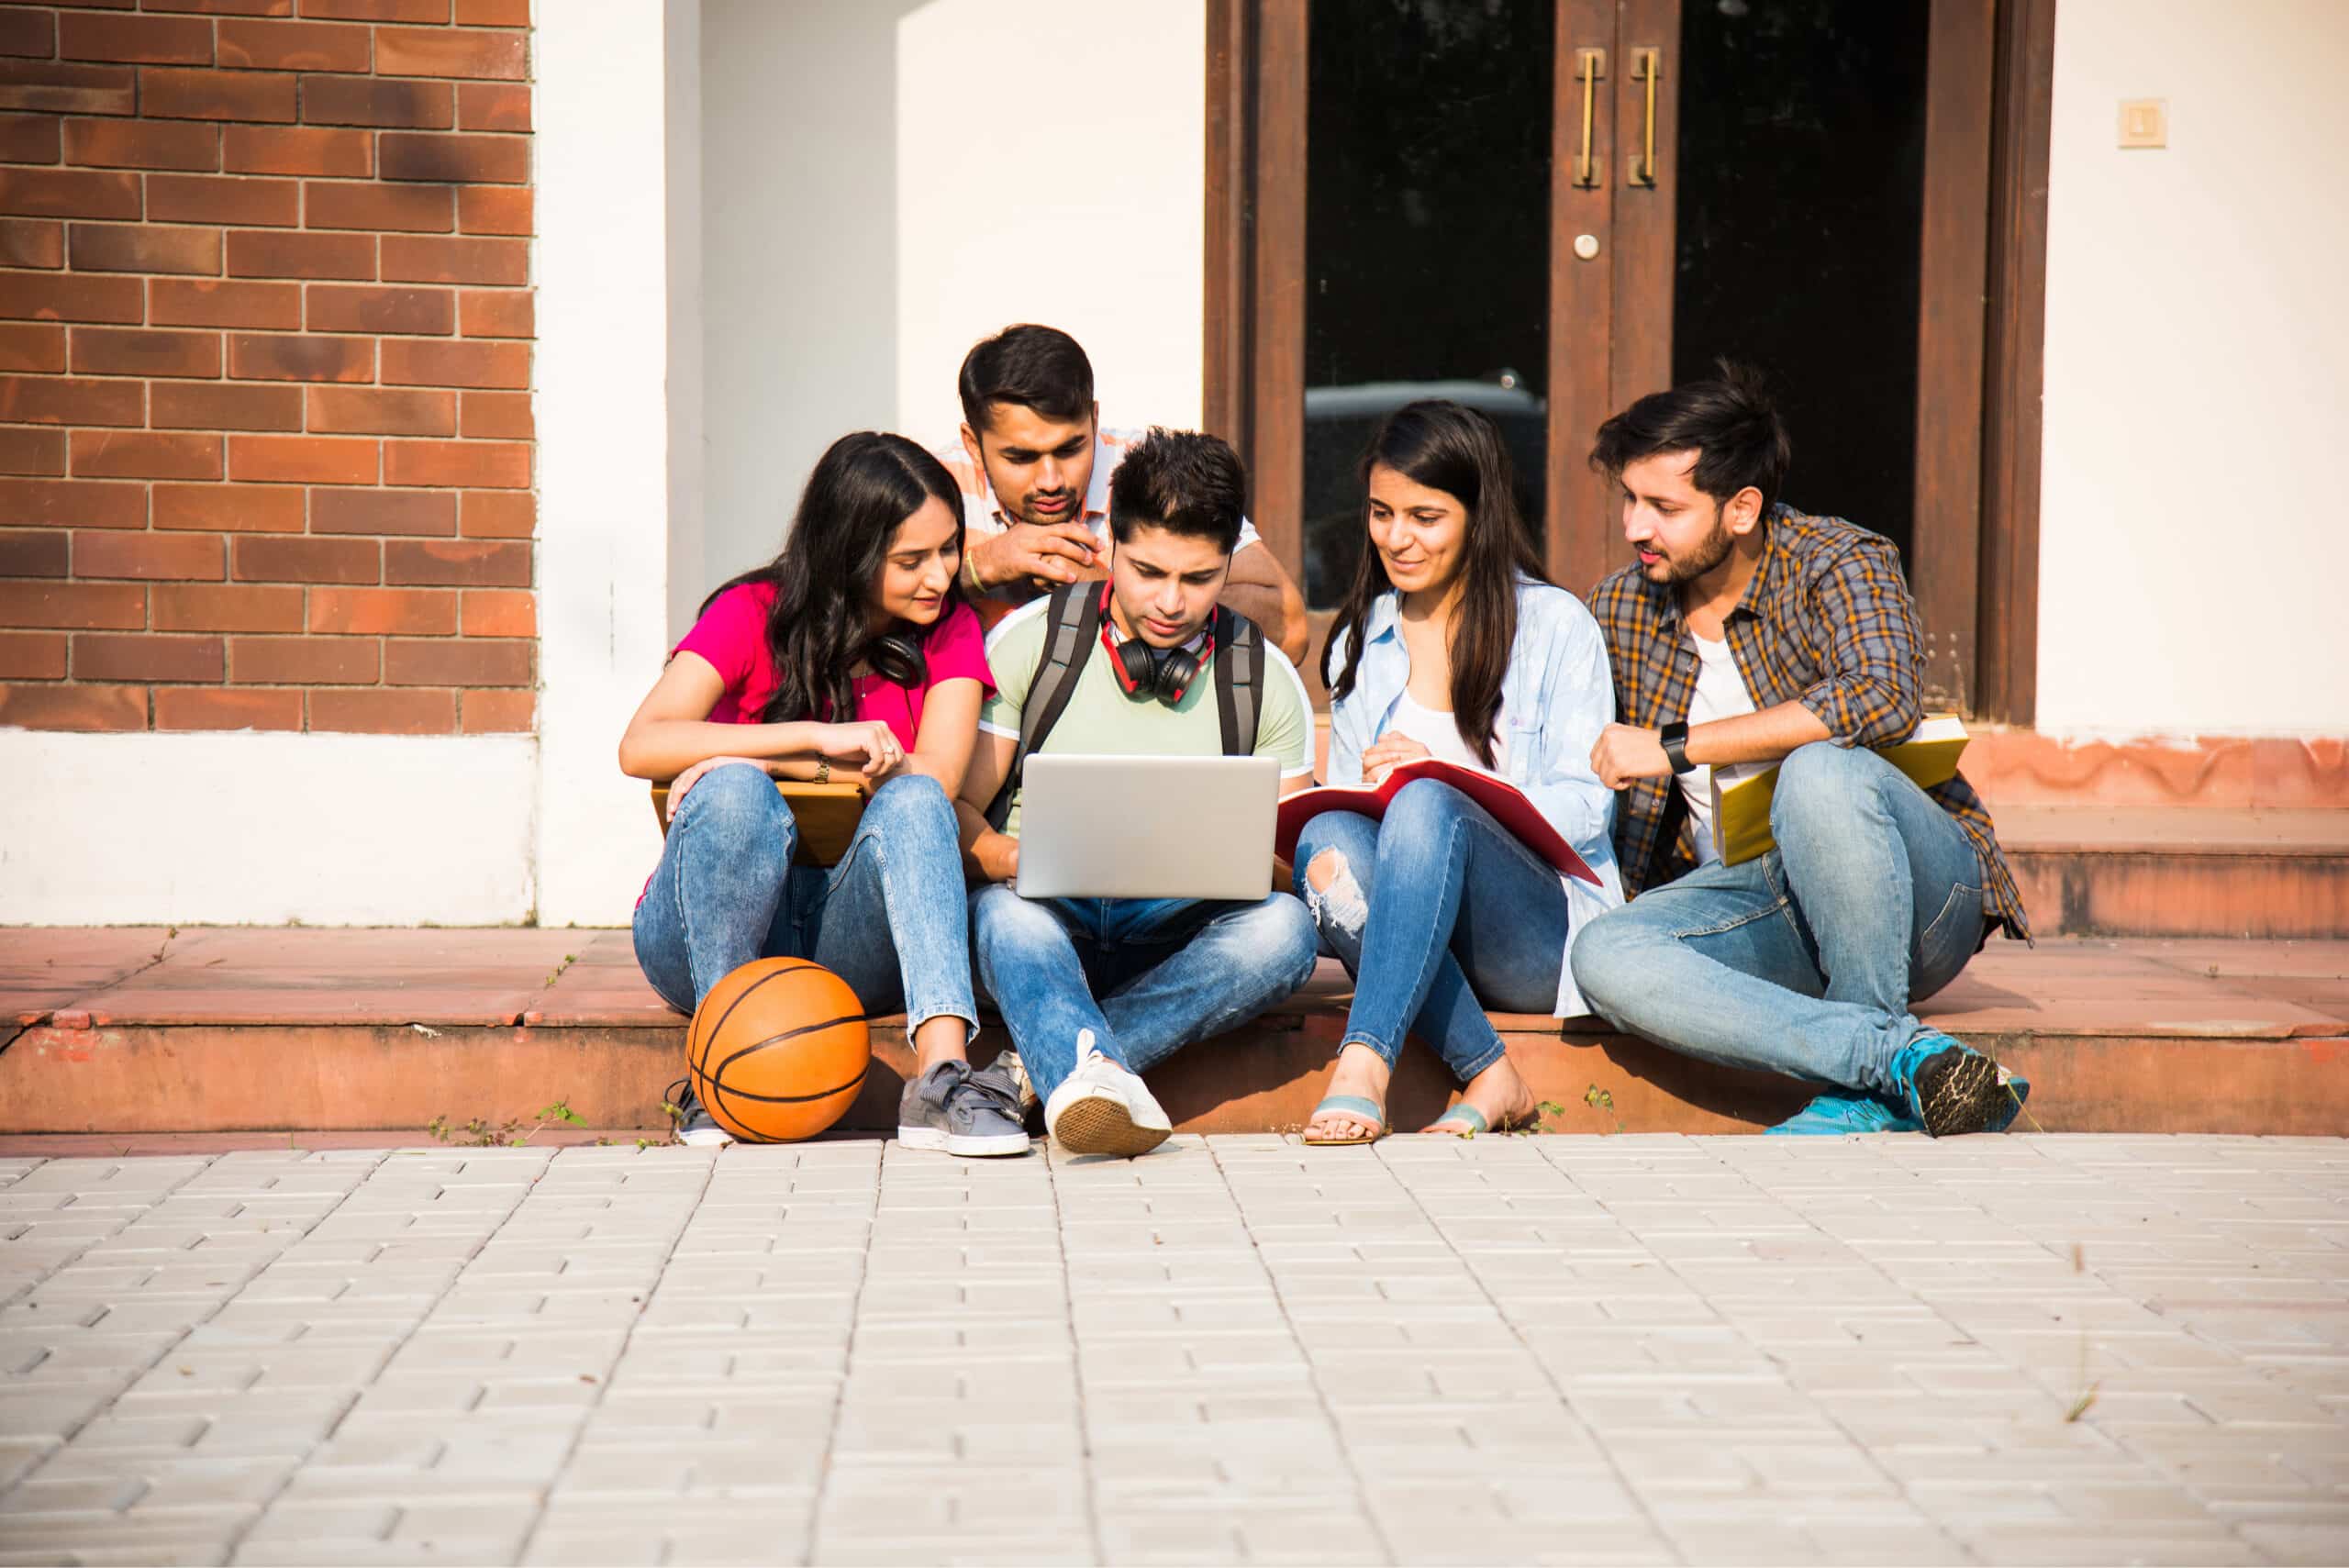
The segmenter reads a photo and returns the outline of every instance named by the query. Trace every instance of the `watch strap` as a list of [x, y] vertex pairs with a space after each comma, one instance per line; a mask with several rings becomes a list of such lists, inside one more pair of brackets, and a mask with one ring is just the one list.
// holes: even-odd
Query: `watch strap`
[[1686, 750], [1688, 724], [1683, 720], [1665, 724], [1659, 728], [1660, 743], [1675, 775], [1687, 774], [1695, 766], [1687, 756]]

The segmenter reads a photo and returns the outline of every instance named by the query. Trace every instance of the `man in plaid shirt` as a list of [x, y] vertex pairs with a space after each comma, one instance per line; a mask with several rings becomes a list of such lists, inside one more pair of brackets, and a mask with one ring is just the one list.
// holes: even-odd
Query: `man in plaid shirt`
[[[2028, 940], [2024, 910], [1985, 809], [1961, 776], [1926, 792], [1873, 751], [1907, 738], [1920, 719], [1919, 630], [1897, 551], [1889, 540], [1836, 518], [1807, 516], [1777, 503], [1791, 444], [1754, 373], [1723, 362], [1720, 377], [1644, 397], [1601, 425], [1591, 462], [1620, 483], [1625, 533], [1639, 560], [1601, 582], [1589, 603], [1607, 637], [1620, 721], [1604, 730], [1591, 759], [1599, 780], [1619, 791], [1616, 844], [1630, 904], [1594, 921], [1574, 944], [1573, 973], [1586, 998], [1615, 1025], [1698, 1058], [1783, 1073], [1833, 1087], [1776, 1132], [1921, 1129], [1933, 1136], [2002, 1129], [2014, 1119], [2028, 1084], [1914, 1016], [1910, 1005], [1953, 980], [1996, 927]], [[1721, 862], [1713, 833], [1714, 792], [1776, 765], [1771, 851], [1734, 866]]]

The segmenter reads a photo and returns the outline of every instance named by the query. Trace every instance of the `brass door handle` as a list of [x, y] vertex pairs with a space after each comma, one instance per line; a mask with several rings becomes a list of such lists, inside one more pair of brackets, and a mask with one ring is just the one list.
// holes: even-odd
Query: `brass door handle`
[[1627, 184], [1653, 189], [1657, 183], [1655, 150], [1657, 117], [1657, 84], [1661, 72], [1661, 50], [1654, 48], [1633, 49], [1632, 80], [1644, 84], [1644, 130], [1642, 152], [1632, 155], [1628, 161]]
[[1581, 149], [1575, 161], [1572, 184], [1578, 188], [1597, 188], [1600, 183], [1600, 173], [1593, 150], [1596, 89], [1605, 72], [1605, 50], [1577, 49], [1576, 53], [1575, 79], [1582, 87], [1581, 126]]

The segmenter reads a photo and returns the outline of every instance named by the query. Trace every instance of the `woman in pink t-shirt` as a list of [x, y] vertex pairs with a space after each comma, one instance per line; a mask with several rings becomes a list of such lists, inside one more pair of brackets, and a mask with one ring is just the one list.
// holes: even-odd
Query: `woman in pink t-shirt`
[[[669, 834], [634, 918], [635, 951], [647, 979], [670, 1005], [689, 1012], [723, 975], [762, 956], [809, 957], [846, 980], [870, 1014], [903, 1009], [921, 1068], [900, 1100], [900, 1140], [965, 1156], [1027, 1152], [1018, 1081], [1003, 1067], [973, 1073], [965, 1053], [976, 1024], [957, 824], [952, 805], [974, 746], [978, 708], [992, 686], [979, 624], [959, 590], [963, 517], [958, 487], [932, 454], [901, 436], [860, 431], [836, 440], [814, 467], [781, 554], [716, 590], [629, 725], [618, 750], [622, 771], [640, 779], [671, 779]], [[823, 780], [863, 780], [872, 795], [846, 852], [833, 868], [794, 867], [796, 824], [771, 779]], [[729, 1142], [686, 1089], [687, 1142]]]

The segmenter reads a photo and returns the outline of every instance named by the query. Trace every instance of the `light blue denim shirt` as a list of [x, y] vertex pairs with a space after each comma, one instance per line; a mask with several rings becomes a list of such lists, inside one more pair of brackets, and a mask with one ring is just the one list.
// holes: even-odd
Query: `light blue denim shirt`
[[[1573, 980], [1569, 958], [1573, 943], [1591, 918], [1624, 902], [1611, 835], [1616, 795], [1602, 785], [1590, 766], [1590, 755], [1602, 729], [1614, 717], [1613, 684], [1602, 632], [1581, 601], [1563, 589], [1520, 576], [1517, 590], [1518, 625], [1495, 723], [1497, 773], [1519, 787], [1600, 879], [1601, 886], [1562, 876], [1570, 918], [1567, 952], [1563, 952], [1555, 1017], [1573, 1017], [1588, 1011]], [[1408, 684], [1409, 657], [1399, 630], [1399, 595], [1390, 590], [1374, 602], [1364, 627], [1364, 646], [1353, 693], [1332, 706], [1327, 782], [1333, 786], [1363, 784], [1362, 752], [1393, 726], [1396, 709]], [[1330, 661], [1332, 672], [1343, 669], [1346, 645], [1340, 641]]]

